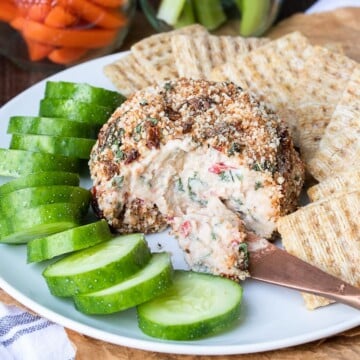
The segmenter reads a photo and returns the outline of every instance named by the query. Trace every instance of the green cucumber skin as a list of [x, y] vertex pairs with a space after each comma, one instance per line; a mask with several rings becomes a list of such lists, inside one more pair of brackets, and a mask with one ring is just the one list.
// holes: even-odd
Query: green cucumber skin
[[68, 203], [77, 205], [82, 213], [85, 214], [88, 210], [91, 196], [90, 191], [77, 186], [59, 185], [51, 185], [49, 186], [42, 186], [26, 188], [15, 191], [1, 197], [0, 198], [0, 213], [1, 217], [10, 217], [20, 209], [23, 208], [33, 208], [40, 205], [59, 203]]
[[[138, 272], [145, 272], [153, 259], [155, 260], [157, 256], [167, 256], [167, 264], [161, 271], [153, 277], [121, 291], [105, 295], [101, 295], [101, 291], [87, 294], [76, 295], [73, 300], [74, 300], [77, 310], [87, 314], [95, 314], [102, 315], [109, 314], [125, 310], [145, 302], [165, 292], [170, 286], [172, 284], [173, 270], [171, 263], [170, 256], [165, 253], [153, 254], [149, 264]], [[134, 275], [124, 281], [125, 282], [130, 281], [139, 275], [136, 272]]]
[[[237, 290], [237, 299], [232, 308], [224, 313], [210, 318], [202, 319], [193, 322], [180, 324], [171, 324], [164, 322], [160, 318], [158, 321], [154, 321], [148, 316], [147, 311], [148, 306], [158, 301], [162, 296], [154, 299], [137, 307], [138, 327], [146, 334], [153, 337], [169, 340], [191, 340], [204, 337], [213, 334], [217, 333], [229, 327], [234, 320], [238, 319], [241, 313], [241, 309], [242, 289], [239, 284], [233, 284], [240, 287]], [[178, 276], [182, 276], [188, 274], [194, 274], [202, 276], [211, 276], [213, 275], [196, 273], [177, 270], [174, 277], [174, 286], [176, 286]], [[162, 295], [166, 297], [172, 288], [170, 289]], [[227, 279], [223, 280], [232, 281]]]
[[78, 159], [51, 154], [9, 149], [0, 149], [0, 175], [4, 176], [17, 177], [32, 173], [48, 171], [66, 171], [76, 173], [79, 171], [79, 161]]
[[85, 83], [76, 83], [61, 81], [56, 82], [52, 81], [47, 81], [45, 91], [45, 97], [50, 98], [56, 98], [71, 99], [82, 102], [88, 102], [110, 107], [114, 109], [121, 105], [126, 99], [123, 95], [117, 92], [109, 90], [103, 88], [95, 87]]
[[142, 241], [138, 243], [134, 250], [127, 254], [117, 261], [108, 264], [99, 269], [95, 269], [84, 272], [84, 273], [60, 276], [52, 275], [51, 272], [56, 264], [66, 261], [70, 258], [85, 257], [97, 251], [108, 243], [115, 240], [114, 239], [102, 244], [96, 245], [88, 249], [82, 250], [48, 266], [43, 272], [44, 277], [51, 293], [56, 296], [63, 297], [73, 296], [79, 294], [92, 292], [109, 287], [125, 279], [141, 269], [150, 259], [151, 253], [143, 236]]
[[80, 182], [80, 178], [78, 174], [67, 172], [57, 171], [48, 172], [34, 173], [26, 175], [10, 181], [0, 186], [0, 200], [1, 202], [1, 197], [14, 191], [20, 190], [26, 188], [49, 185], [60, 185], [79, 186]]
[[111, 239], [113, 236], [106, 221], [105, 220], [101, 220], [94, 223], [81, 226], [70, 229], [63, 232], [54, 234], [47, 237], [44, 237], [31, 240], [27, 245], [27, 263], [35, 262], [39, 262], [53, 258], [57, 256], [84, 249], [97, 244]]
[[95, 140], [82, 138], [50, 136], [45, 135], [19, 134], [13, 134], [10, 145], [10, 149], [23, 150], [53, 154], [82, 159], [89, 159], [91, 150], [95, 143]]
[[71, 228], [79, 225], [82, 218], [81, 210], [80, 210], [78, 204], [58, 203], [56, 204], [48, 204], [26, 209], [20, 209], [10, 217], [5, 217], [0, 219], [0, 242], [12, 244], [15, 243], [26, 243], [30, 240], [40, 237], [45, 236]]
[[111, 115], [114, 109], [100, 105], [90, 103], [80, 102], [70, 99], [65, 99], [45, 98], [40, 101], [40, 106], [39, 115], [43, 117], [64, 117], [69, 119], [75, 121], [83, 122], [95, 125], [103, 125], [108, 119]]
[[10, 118], [7, 130], [7, 134], [25, 134], [44, 135], [68, 137], [87, 138], [96, 139], [100, 127], [85, 123], [74, 121], [64, 118], [50, 118], [44, 117], [22, 116], [14, 116]]

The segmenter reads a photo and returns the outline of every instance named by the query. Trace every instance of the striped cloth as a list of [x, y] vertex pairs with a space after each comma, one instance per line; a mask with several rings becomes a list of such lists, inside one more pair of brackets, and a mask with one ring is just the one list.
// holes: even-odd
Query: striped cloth
[[0, 360], [75, 360], [75, 351], [68, 338], [64, 328], [43, 318], [24, 311], [14, 306], [8, 306], [0, 303]]

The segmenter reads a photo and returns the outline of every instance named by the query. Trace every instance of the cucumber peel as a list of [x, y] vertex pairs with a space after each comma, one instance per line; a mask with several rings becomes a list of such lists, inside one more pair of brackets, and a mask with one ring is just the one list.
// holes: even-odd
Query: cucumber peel
[[100, 105], [92, 103], [81, 102], [71, 99], [45, 98], [40, 101], [39, 115], [43, 117], [60, 117], [67, 118], [70, 120], [88, 123], [95, 125], [103, 125], [111, 115], [113, 111], [113, 108]]
[[127, 279], [115, 285], [96, 292], [85, 294], [76, 295], [74, 298], [75, 306], [80, 311], [89, 314], [108, 314], [124, 310], [142, 303], [151, 299], [165, 292], [169, 287], [172, 282], [173, 271], [169, 254], [167, 253], [158, 253], [153, 254], [148, 264], [142, 269]]
[[59, 203], [54, 204], [48, 204], [26, 209], [20, 209], [10, 217], [2, 217], [0, 220], [0, 242], [12, 244], [26, 243], [30, 240], [40, 237], [45, 236], [71, 228], [79, 225], [82, 217], [81, 212], [77, 204]]
[[73, 296], [79, 294], [92, 292], [109, 287], [123, 280], [138, 271], [148, 263], [151, 255], [143, 234], [132, 234], [117, 237], [108, 241], [80, 251], [70, 255], [50, 265], [44, 270], [43, 275], [52, 294], [58, 296]]
[[198, 338], [221, 331], [226, 328], [238, 318], [240, 313], [240, 307], [242, 296], [242, 289], [239, 284], [231, 280], [224, 278], [207, 274], [182, 271], [175, 271], [173, 285], [162, 295], [138, 306], [137, 308], [138, 324], [141, 330], [147, 335], [163, 339], [174, 340], [190, 340]]
[[45, 89], [45, 98], [53, 98], [72, 99], [81, 102], [86, 102], [110, 107], [114, 109], [121, 105], [126, 99], [123, 95], [115, 91], [108, 90], [103, 88], [92, 86], [88, 84], [84, 83], [77, 83], [61, 81], [47, 81]]
[[12, 134], [25, 134], [44, 135], [85, 138], [96, 138], [99, 130], [99, 126], [70, 120], [66, 118], [54, 118], [30, 116], [14, 116], [10, 118], [7, 133]]
[[68, 172], [56, 171], [52, 171], [48, 172], [32, 173], [12, 180], [0, 186], [0, 202], [2, 196], [21, 189], [39, 186], [50, 185], [61, 185], [78, 186], [80, 182], [80, 178], [78, 174]]
[[27, 174], [38, 172], [57, 170], [64, 171], [75, 172], [79, 172], [79, 163], [78, 159], [45, 153], [33, 152], [23, 150], [5, 149], [0, 149], [0, 175], [5, 176], [18, 177]]
[[110, 240], [113, 236], [111, 233], [107, 223], [104, 219], [93, 223], [77, 227], [58, 233], [49, 236], [31, 240], [27, 245], [27, 263], [38, 262], [53, 258], [57, 256], [78, 250], [84, 249], [102, 242]]
[[91, 150], [95, 143], [95, 140], [82, 138], [40, 135], [24, 134], [13, 134], [10, 145], [10, 149], [25, 150], [29, 151], [47, 153], [82, 159], [89, 159]]
[[59, 203], [75, 204], [84, 215], [88, 211], [91, 196], [90, 191], [77, 186], [61, 185], [51, 185], [49, 186], [40, 186], [21, 189], [14, 191], [0, 197], [0, 213], [1, 217], [10, 217], [20, 210], [18, 209], [33, 208], [41, 205]]

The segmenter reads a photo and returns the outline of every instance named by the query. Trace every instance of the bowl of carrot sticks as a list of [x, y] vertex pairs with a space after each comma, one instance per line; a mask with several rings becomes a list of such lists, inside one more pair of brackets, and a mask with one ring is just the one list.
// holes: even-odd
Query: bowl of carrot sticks
[[10, 58], [20, 66], [33, 69], [48, 67], [49, 69], [70, 66], [83, 61], [110, 53], [120, 47], [128, 31], [136, 6], [136, 0], [0, 0], [0, 53]]

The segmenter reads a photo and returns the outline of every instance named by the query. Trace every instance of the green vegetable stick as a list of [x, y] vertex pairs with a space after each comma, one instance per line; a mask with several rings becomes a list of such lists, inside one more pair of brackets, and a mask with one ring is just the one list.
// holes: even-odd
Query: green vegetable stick
[[174, 26], [175, 28], [179, 28], [193, 24], [196, 22], [195, 17], [192, 1], [193, 0], [186, 0], [182, 11], [175, 25]]
[[158, 18], [164, 21], [168, 24], [174, 26], [177, 22], [178, 19], [184, 7], [185, 3], [186, 0], [162, 0], [159, 7], [157, 15], [157, 19]]
[[197, 21], [209, 30], [213, 30], [219, 27], [223, 23], [227, 20], [226, 16], [223, 10], [220, 0], [206, 0], [208, 1], [200, 0], [193, 0], [194, 9]]
[[237, 0], [236, 2], [242, 14], [240, 26], [240, 34], [243, 36], [253, 36], [260, 35], [261, 32], [265, 23], [270, 4], [270, 0], [255, 0], [257, 1], [249, 0]]

